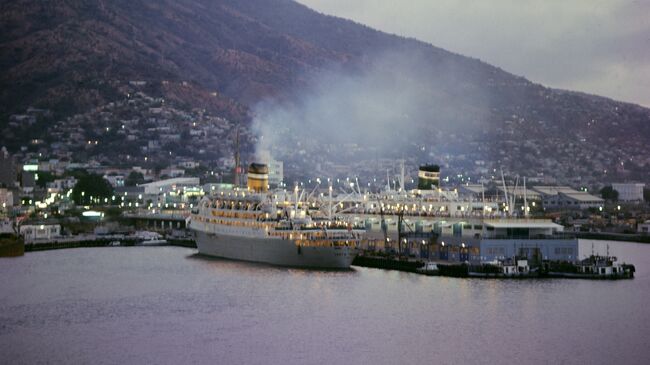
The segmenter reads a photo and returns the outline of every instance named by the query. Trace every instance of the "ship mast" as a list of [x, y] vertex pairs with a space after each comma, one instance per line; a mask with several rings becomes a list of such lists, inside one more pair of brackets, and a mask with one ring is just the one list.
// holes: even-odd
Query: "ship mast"
[[511, 210], [509, 204], [510, 206], [510, 203], [508, 197], [507, 187], [505, 181], [504, 175], [503, 173], [503, 169], [501, 169], [501, 172], [502, 182], [504, 190], [506, 206], [506, 216], [509, 215], [509, 214]]
[[399, 180], [400, 188], [399, 192], [404, 192], [405, 190], [405, 185], [404, 187], [405, 179], [405, 160], [401, 159], [403, 160], [400, 160], [400, 182]]
[[528, 215], [528, 211], [527, 198], [526, 181], [526, 177], [523, 177], [524, 193], [524, 215], [527, 219]]
[[486, 216], [485, 215], [486, 208], [485, 199], [485, 191], [483, 179], [481, 179], [481, 185], [482, 203], [483, 207], [482, 208], [482, 217]]
[[389, 243], [388, 236], [387, 225], [385, 219], [383, 203], [381, 199], [381, 195], [378, 195], [377, 198], [380, 210], [381, 221], [380, 223], [381, 227], [380, 227], [383, 233], [384, 243], [384, 254], [385, 252], [387, 259], [388, 257], [388, 241]]
[[332, 182], [330, 182], [329, 185], [328, 189], [329, 199], [328, 216], [328, 220], [331, 221], [333, 212], [332, 209]]
[[241, 171], [240, 160], [239, 139], [239, 124], [236, 129], [235, 148], [235, 163], [234, 180], [234, 184], [235, 188], [240, 186], [240, 177]]

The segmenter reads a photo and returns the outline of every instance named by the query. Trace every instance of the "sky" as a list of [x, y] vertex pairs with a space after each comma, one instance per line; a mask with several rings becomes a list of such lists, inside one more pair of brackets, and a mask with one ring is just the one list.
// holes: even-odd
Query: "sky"
[[650, 0], [461, 0], [297, 0], [319, 12], [353, 20], [385, 32], [415, 38], [456, 53], [476, 58], [533, 81], [551, 87], [587, 92], [650, 107]]

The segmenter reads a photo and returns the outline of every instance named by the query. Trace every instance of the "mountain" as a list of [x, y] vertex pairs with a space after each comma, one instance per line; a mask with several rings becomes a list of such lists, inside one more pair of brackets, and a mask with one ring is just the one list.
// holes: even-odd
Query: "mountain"
[[[122, 98], [135, 83], [146, 93], [164, 98], [178, 107], [203, 108], [238, 122], [250, 123], [259, 102], [269, 100], [290, 104], [304, 97], [305, 90], [313, 90], [312, 83], [336, 69], [347, 75], [363, 74], [367, 68], [378, 68], [374, 61], [383, 53], [420, 57], [419, 63], [409, 71], [408, 79], [414, 79], [424, 100], [432, 100], [433, 107], [425, 111], [431, 118], [411, 118], [409, 128], [424, 129], [433, 117], [440, 119], [446, 133], [462, 133], [464, 141], [500, 141], [482, 149], [490, 151], [488, 156], [517, 168], [517, 158], [507, 158], [512, 153], [546, 154], [573, 149], [573, 144], [588, 141], [591, 150], [606, 150], [606, 166], [630, 160], [640, 169], [649, 164], [647, 147], [650, 137], [650, 111], [640, 106], [582, 93], [547, 88], [475, 59], [452, 53], [422, 42], [384, 33], [351, 21], [321, 14], [291, 0], [108, 0], [1, 0], [0, 6], [0, 127], [6, 127], [11, 115], [23, 113], [28, 107], [51, 109], [58, 120]], [[528, 149], [522, 141], [536, 139], [551, 141], [558, 146]], [[390, 64], [381, 64], [381, 72], [393, 72]], [[432, 134], [430, 140], [445, 142], [446, 138]]]

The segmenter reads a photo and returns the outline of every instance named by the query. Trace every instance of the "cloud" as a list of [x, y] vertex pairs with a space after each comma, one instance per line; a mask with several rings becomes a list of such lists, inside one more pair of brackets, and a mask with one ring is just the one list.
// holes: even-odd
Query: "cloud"
[[469, 0], [411, 0], [407, 2], [368, 0], [299, 0], [304, 4], [322, 12], [351, 19], [390, 33], [414, 37], [451, 51], [478, 58], [512, 72], [548, 86], [583, 91], [650, 106], [650, 73], [645, 72], [650, 65], [650, 2], [614, 0], [575, 0], [571, 1], [535, 0], [528, 1], [512, 0], [475, 1]]

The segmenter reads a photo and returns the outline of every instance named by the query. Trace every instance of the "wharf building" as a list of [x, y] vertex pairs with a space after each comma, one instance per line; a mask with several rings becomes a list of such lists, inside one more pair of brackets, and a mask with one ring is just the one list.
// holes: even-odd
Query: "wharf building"
[[637, 231], [639, 233], [646, 234], [650, 234], [650, 220], [646, 220], [645, 222], [641, 223], [638, 224]]
[[564, 234], [563, 227], [550, 221], [540, 220], [515, 220], [502, 219], [484, 221], [484, 230], [480, 242], [480, 256], [483, 261], [488, 261], [513, 257], [524, 257], [531, 261], [554, 260], [573, 262], [579, 260], [578, 239], [573, 236]]
[[26, 242], [31, 242], [41, 240], [50, 240], [61, 237], [61, 226], [58, 224], [25, 224], [20, 226], [19, 231], [20, 235], [23, 236]]
[[640, 183], [613, 183], [612, 188], [618, 192], [618, 200], [624, 202], [643, 201], [644, 199], [643, 192], [646, 184]]
[[560, 210], [565, 209], [579, 209], [598, 208], [604, 206], [604, 199], [595, 196], [583, 191], [579, 191], [566, 186], [535, 186], [531, 189], [541, 195], [542, 204], [545, 209], [556, 209]]
[[[565, 233], [563, 226], [544, 219], [524, 219], [440, 218], [430, 219], [418, 217], [406, 217], [400, 222], [392, 217], [386, 217], [384, 225], [366, 222], [367, 238], [366, 249], [381, 251], [389, 249], [395, 252], [399, 249], [402, 254], [416, 257], [455, 261], [487, 262], [517, 257], [533, 261], [552, 260], [575, 262], [580, 258], [578, 239], [574, 235]], [[383, 230], [385, 230], [388, 242], [384, 242]], [[401, 227], [396, 227], [401, 222]], [[403, 232], [400, 237], [399, 231]]]
[[579, 259], [579, 250], [578, 239], [569, 234], [565, 234], [563, 226], [544, 219], [485, 219], [454, 222], [440, 222], [438, 227], [439, 233], [439, 248], [447, 259], [478, 262], [486, 262], [516, 257], [525, 258], [531, 261], [554, 260], [574, 262]]

